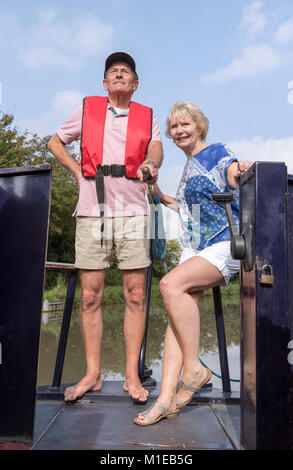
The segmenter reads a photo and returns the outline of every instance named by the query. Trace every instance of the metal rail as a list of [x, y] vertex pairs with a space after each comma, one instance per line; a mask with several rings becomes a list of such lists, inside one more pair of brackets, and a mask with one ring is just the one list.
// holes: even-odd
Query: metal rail
[[220, 286], [217, 286], [212, 289], [213, 293], [214, 307], [215, 313], [218, 344], [220, 362], [223, 392], [231, 393], [231, 386], [229, 368], [227, 351], [225, 330], [222, 304], [221, 295], [221, 291]]
[[66, 297], [64, 308], [63, 317], [58, 346], [55, 365], [53, 380], [51, 388], [60, 388], [65, 357], [67, 343], [69, 331], [75, 292], [78, 270], [73, 264], [46, 262], [46, 268], [67, 270], [71, 270], [68, 282]]
[[[63, 314], [63, 317], [58, 346], [54, 371], [53, 380], [51, 387], [52, 389], [60, 388], [69, 331], [78, 273], [79, 270], [72, 264], [51, 262], [46, 262], [46, 269], [58, 269], [71, 271], [68, 282], [66, 297]], [[227, 393], [231, 393], [231, 386], [228, 359], [227, 351], [225, 330], [220, 287], [218, 286], [212, 289], [217, 333], [221, 374], [223, 392]], [[145, 330], [140, 353], [138, 366], [139, 376], [141, 381], [144, 386], [156, 386], [156, 380], [151, 376], [152, 370], [147, 368], [145, 364], [150, 303], [151, 297], [152, 265], [147, 269], [146, 286], [146, 319]]]

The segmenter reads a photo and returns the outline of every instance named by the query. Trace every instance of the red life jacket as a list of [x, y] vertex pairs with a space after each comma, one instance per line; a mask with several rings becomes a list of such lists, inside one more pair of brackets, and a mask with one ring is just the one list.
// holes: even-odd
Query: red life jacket
[[[100, 164], [102, 166], [103, 144], [104, 130], [106, 113], [108, 106], [108, 97], [91, 96], [84, 98], [83, 106], [82, 128], [81, 139], [81, 159], [82, 173], [84, 177], [94, 177]], [[152, 134], [152, 108], [150, 108], [134, 102], [130, 102], [128, 119], [124, 165], [126, 166], [126, 176], [130, 178], [137, 178], [137, 169], [143, 163]]]

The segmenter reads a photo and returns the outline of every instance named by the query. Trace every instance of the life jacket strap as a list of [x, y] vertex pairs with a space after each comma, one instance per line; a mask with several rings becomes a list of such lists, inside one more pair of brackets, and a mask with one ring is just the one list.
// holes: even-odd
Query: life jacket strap
[[101, 169], [104, 176], [110, 176], [108, 175], [115, 176], [126, 176], [126, 166], [124, 165], [110, 164], [112, 165], [106, 165], [100, 166]]
[[112, 165], [101, 165], [97, 164], [97, 172], [95, 175], [96, 190], [99, 207], [100, 211], [101, 225], [101, 248], [103, 245], [104, 221], [104, 205], [105, 201], [104, 194], [104, 176], [108, 176], [110, 175], [116, 177], [126, 176], [126, 166], [124, 165], [110, 164]]

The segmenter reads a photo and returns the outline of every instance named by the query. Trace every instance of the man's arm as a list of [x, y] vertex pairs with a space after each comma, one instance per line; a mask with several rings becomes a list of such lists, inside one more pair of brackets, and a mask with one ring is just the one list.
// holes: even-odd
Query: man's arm
[[[162, 143], [159, 141], [152, 141], [149, 145], [146, 158], [142, 165], [138, 168], [137, 175], [140, 180], [145, 182], [149, 184], [153, 184], [157, 181], [158, 177], [158, 169], [161, 165], [163, 160], [163, 152]], [[144, 180], [142, 171], [140, 170], [145, 167], [148, 167], [150, 171], [150, 178]]]
[[163, 160], [163, 150], [162, 143], [159, 141], [151, 141], [149, 145], [146, 160], [148, 160], [152, 162], [156, 165], [157, 168], [160, 168], [161, 165]]
[[76, 179], [79, 188], [80, 187], [81, 173], [81, 169], [77, 162], [70, 156], [65, 147], [65, 145], [60, 138], [56, 132], [51, 138], [48, 143], [48, 149], [61, 164], [68, 169], [73, 173]]

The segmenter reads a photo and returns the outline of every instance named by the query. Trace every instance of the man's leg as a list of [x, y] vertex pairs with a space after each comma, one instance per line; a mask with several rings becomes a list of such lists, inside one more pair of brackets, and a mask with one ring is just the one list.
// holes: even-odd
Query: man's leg
[[85, 377], [79, 383], [72, 387], [68, 387], [65, 391], [65, 401], [71, 401], [80, 397], [88, 391], [93, 391], [100, 390], [102, 386], [102, 382], [100, 370], [100, 353], [103, 330], [103, 325], [101, 304], [104, 290], [104, 284], [106, 269], [102, 270], [80, 270], [81, 282], [80, 326], [85, 350], [87, 365], [87, 369]]
[[126, 304], [125, 308], [124, 327], [124, 331], [126, 347], [126, 376], [123, 388], [127, 391], [131, 397], [143, 402], [147, 400], [149, 392], [142, 387], [138, 374], [138, 363], [145, 327], [146, 318], [145, 293], [146, 267], [141, 269], [123, 270], [123, 284], [125, 300]]

